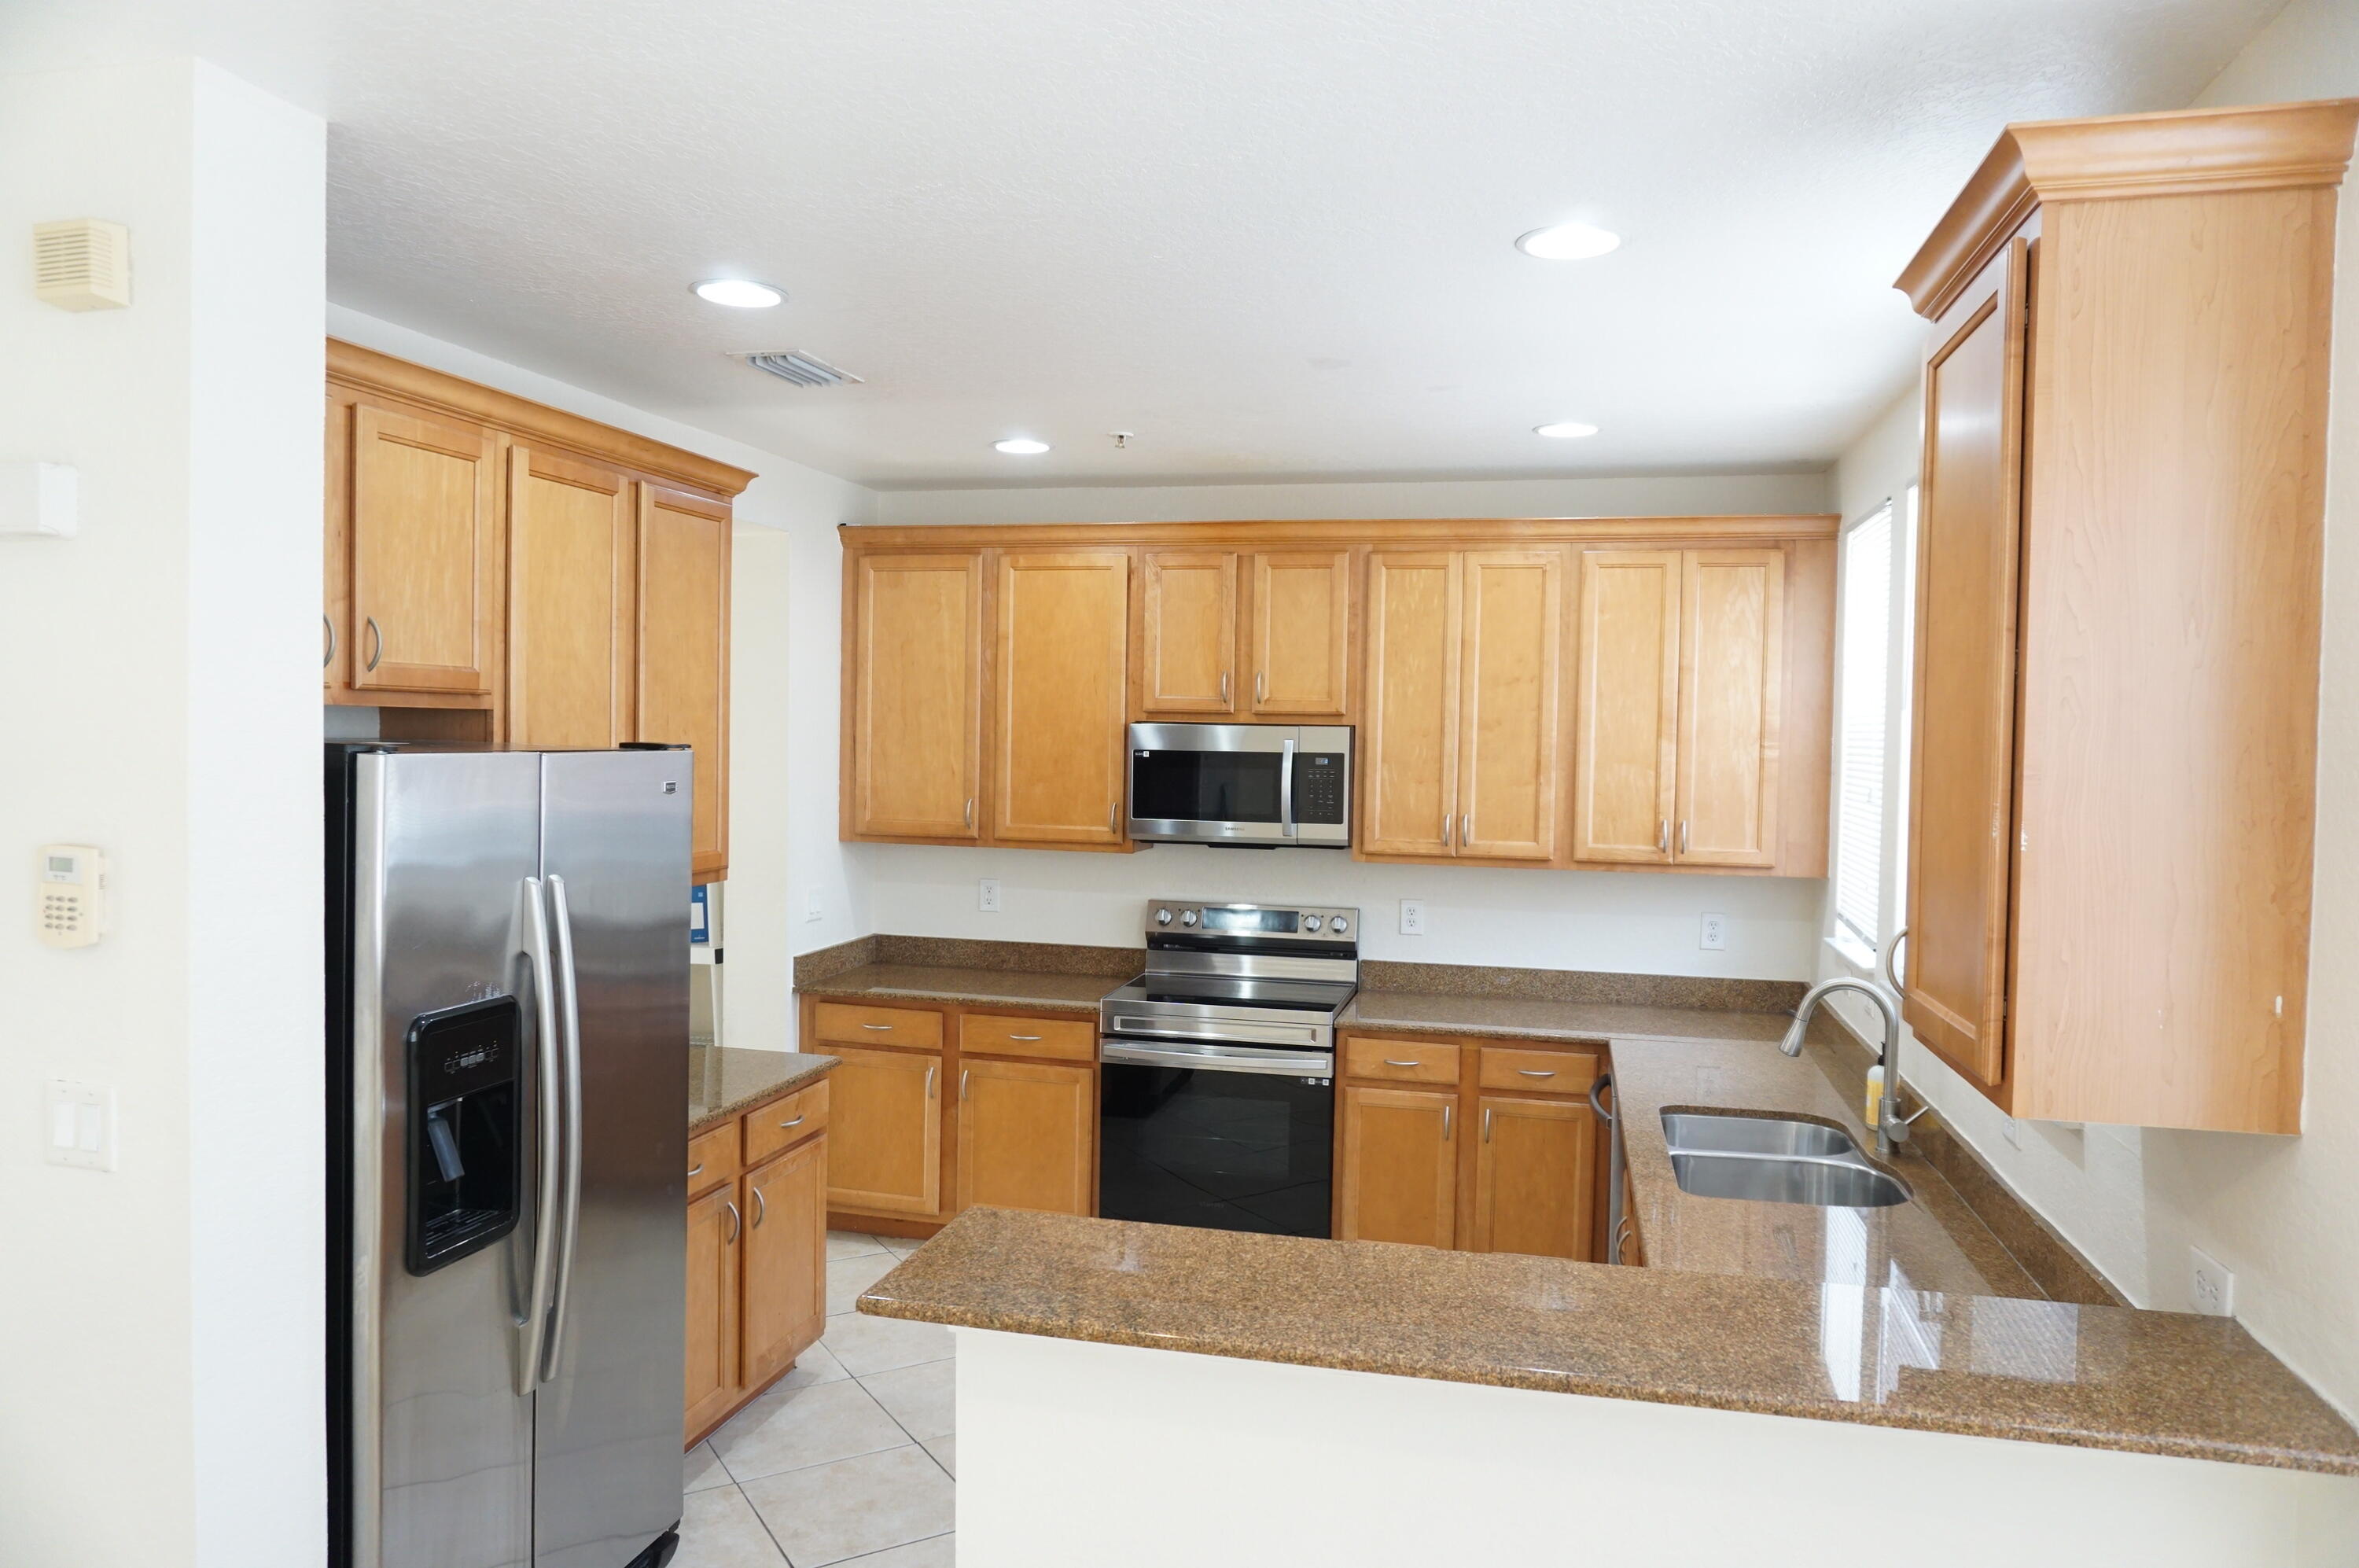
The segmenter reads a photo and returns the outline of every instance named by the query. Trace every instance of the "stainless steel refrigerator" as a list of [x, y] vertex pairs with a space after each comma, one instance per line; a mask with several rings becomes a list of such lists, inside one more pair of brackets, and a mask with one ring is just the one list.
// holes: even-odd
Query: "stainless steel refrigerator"
[[344, 742], [327, 752], [330, 1197], [330, 1562], [355, 1568], [660, 1568], [676, 1548], [681, 1497], [690, 768], [684, 748], [561, 753]]

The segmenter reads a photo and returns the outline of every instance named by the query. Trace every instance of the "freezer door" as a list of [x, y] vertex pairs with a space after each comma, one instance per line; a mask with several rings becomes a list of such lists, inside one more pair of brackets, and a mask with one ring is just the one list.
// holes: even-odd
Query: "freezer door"
[[[532, 1560], [532, 1400], [520, 1397], [522, 1297], [538, 1217], [534, 1211], [538, 1038], [527, 943], [528, 886], [538, 871], [539, 758], [532, 755], [397, 753], [356, 757], [353, 800], [351, 1386], [336, 1408], [348, 1421], [350, 1506], [349, 1560], [356, 1568], [519, 1568]], [[413, 1125], [412, 1084], [444, 1109], [445, 1126]], [[413, 1198], [427, 1191], [439, 1205], [425, 1227], [412, 1225]], [[512, 1202], [507, 1221], [459, 1211]], [[468, 1007], [506, 996], [519, 1005]]]
[[542, 864], [555, 919], [571, 1136], [565, 1144], [562, 1237], [537, 1418], [536, 1562], [543, 1568], [621, 1568], [680, 1519], [685, 1290], [690, 757], [686, 751], [545, 753], [542, 765]]

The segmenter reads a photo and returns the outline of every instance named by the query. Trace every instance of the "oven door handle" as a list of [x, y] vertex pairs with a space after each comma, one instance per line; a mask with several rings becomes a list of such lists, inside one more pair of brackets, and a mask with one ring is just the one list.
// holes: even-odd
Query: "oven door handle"
[[1184, 1068], [1269, 1074], [1312, 1079], [1333, 1077], [1332, 1053], [1251, 1051], [1232, 1047], [1196, 1048], [1106, 1040], [1101, 1041], [1102, 1063]]
[[1279, 783], [1280, 832], [1282, 836], [1290, 839], [1297, 837], [1292, 799], [1297, 741], [1288, 736], [1282, 742]]
[[[1172, 1018], [1156, 1018], [1117, 1016], [1111, 1022], [1115, 1034], [1137, 1034], [1167, 1040], [1190, 1040], [1223, 1045], [1266, 1045], [1274, 1042], [1255, 1034], [1226, 1031], [1213, 1024], [1199, 1029], [1181, 1027], [1186, 1020]], [[1256, 1027], [1263, 1033], [1290, 1030], [1299, 1034], [1307, 1046], [1320, 1044], [1319, 1031], [1308, 1027], [1265, 1023]]]

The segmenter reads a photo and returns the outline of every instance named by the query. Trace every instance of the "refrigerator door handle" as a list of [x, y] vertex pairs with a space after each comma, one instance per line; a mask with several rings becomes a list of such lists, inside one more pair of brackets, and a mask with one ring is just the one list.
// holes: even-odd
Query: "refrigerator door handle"
[[558, 1377], [562, 1359], [568, 1303], [578, 1247], [583, 1141], [582, 1038], [578, 970], [575, 960], [572, 922], [563, 877], [552, 874], [545, 878], [551, 907], [558, 984], [557, 1003], [563, 1040], [562, 1101], [564, 1108], [560, 1210], [562, 1239], [557, 1251], [540, 1381], [549, 1382]]
[[558, 1136], [560, 1116], [557, 996], [548, 914], [540, 877], [523, 879], [527, 959], [531, 967], [538, 1060], [539, 1157], [533, 1222], [528, 1294], [523, 1315], [518, 1319], [517, 1394], [527, 1395], [537, 1387], [542, 1358], [544, 1323], [549, 1312], [554, 1263], [553, 1227], [560, 1194]]

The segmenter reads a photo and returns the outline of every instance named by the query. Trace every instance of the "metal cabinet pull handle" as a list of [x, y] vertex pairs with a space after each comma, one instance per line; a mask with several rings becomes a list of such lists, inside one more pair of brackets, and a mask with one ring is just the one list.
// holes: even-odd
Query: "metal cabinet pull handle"
[[1444, 847], [1451, 846], [1454, 818], [1450, 813], [1444, 813], [1441, 828], [1441, 842]]
[[791, 1120], [779, 1123], [781, 1129], [790, 1128], [802, 1124], [807, 1118], [807, 1115], [799, 1116]]
[[1220, 701], [1225, 707], [1230, 702], [1230, 691], [1231, 679], [1229, 670], [1223, 670], [1220, 679]]
[[753, 1222], [754, 1226], [757, 1227], [762, 1225], [766, 1216], [766, 1206], [762, 1189], [756, 1187], [750, 1189], [756, 1206], [756, 1216]]
[[383, 650], [383, 640], [381, 629], [372, 615], [364, 618], [365, 626], [372, 636], [372, 650], [366, 661], [365, 670], [372, 672], [377, 668]]
[[1256, 689], [1255, 699], [1257, 704], [1266, 699], [1266, 670], [1257, 670], [1256, 680]]
[[1444, 1112], [1441, 1137], [1444, 1141], [1449, 1141], [1451, 1132], [1453, 1105], [1446, 1103], [1443, 1108]]
[[1557, 1074], [1553, 1070], [1537, 1070], [1520, 1069], [1516, 1072], [1521, 1075], [1529, 1076], [1537, 1078], [1551, 1078]]
[[1897, 972], [1898, 951], [1908, 936], [1908, 928], [1904, 927], [1895, 932], [1886, 944], [1883, 958], [1884, 975], [1888, 986], [1895, 994], [1905, 994], [1905, 988]]
[[860, 1026], [866, 1030], [889, 1032], [896, 1027], [888, 1024], [864, 1023]]
[[935, 1097], [935, 1084], [936, 1066], [929, 1065], [926, 1070], [925, 1087], [925, 1095], [929, 1101]]
[[1471, 813], [1465, 813], [1461, 816], [1459, 842], [1462, 847], [1472, 844]]
[[1110, 802], [1109, 808], [1107, 826], [1109, 833], [1117, 832], [1117, 817], [1120, 808], [1120, 801]]
[[971, 1070], [962, 1068], [961, 1076], [960, 1097], [962, 1102], [969, 1098], [969, 1082], [971, 1075]]
[[1689, 821], [1681, 818], [1679, 824], [1679, 854], [1684, 855], [1689, 853]]
[[966, 800], [964, 810], [964, 826], [969, 829], [973, 828], [975, 822], [975, 810], [973, 798], [970, 797]]
[[327, 633], [327, 647], [322, 662], [322, 668], [327, 669], [332, 664], [338, 646], [338, 637], [332, 618], [322, 613], [322, 622]]
[[1483, 1112], [1482, 1126], [1482, 1141], [1487, 1144], [1492, 1141], [1492, 1128], [1493, 1108], [1485, 1105]]
[[1658, 853], [1668, 853], [1669, 846], [1668, 819], [1658, 819], [1658, 833], [1657, 848]]
[[732, 1229], [726, 1245], [734, 1246], [742, 1234], [743, 1223], [740, 1212], [733, 1202], [724, 1200], [724, 1206], [727, 1210], [732, 1221]]
[[1033, 1035], [1013, 1034], [1008, 1037], [1011, 1041], [1025, 1042], [1038, 1042], [1042, 1037]]
[[1421, 1062], [1414, 1059], [1406, 1061], [1391, 1059], [1384, 1059], [1386, 1065], [1402, 1068], [1411, 1068], [1422, 1065]]
[[688, 1177], [691, 1179], [702, 1172], [705, 1167], [701, 1161], [700, 1163], [690, 1168], [687, 1173]]

